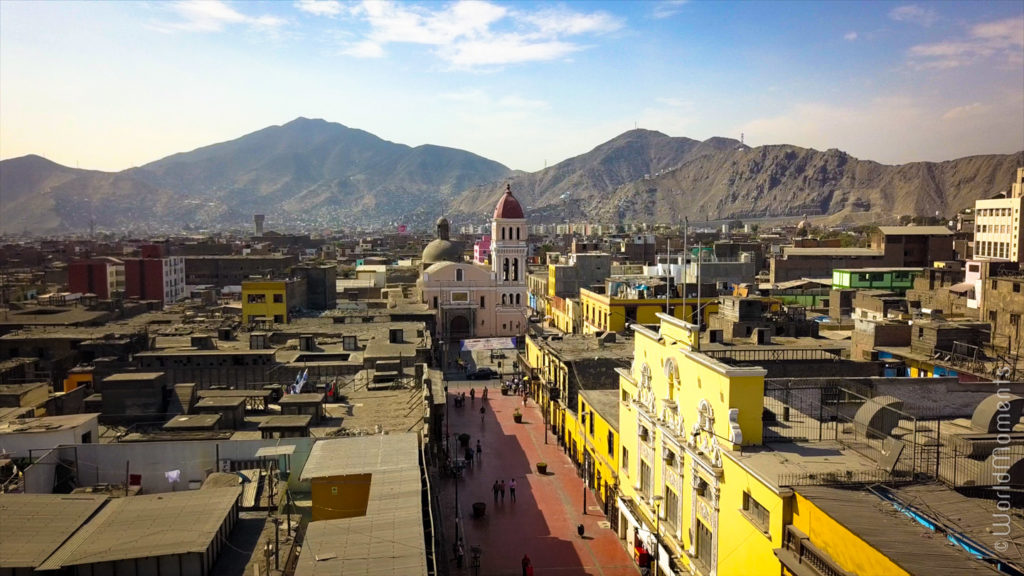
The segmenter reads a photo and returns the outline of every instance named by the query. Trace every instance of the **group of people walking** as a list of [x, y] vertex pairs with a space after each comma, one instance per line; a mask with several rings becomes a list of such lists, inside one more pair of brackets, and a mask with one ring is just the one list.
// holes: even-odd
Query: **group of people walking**
[[493, 485], [492, 489], [495, 503], [500, 500], [503, 504], [507, 487], [511, 502], [516, 502], [516, 489], [517, 485], [516, 481], [513, 477], [508, 484], [503, 480], [496, 480]]

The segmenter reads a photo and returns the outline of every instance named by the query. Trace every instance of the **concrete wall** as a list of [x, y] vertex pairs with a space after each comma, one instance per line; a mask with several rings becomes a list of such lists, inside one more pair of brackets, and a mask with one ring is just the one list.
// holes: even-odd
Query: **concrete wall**
[[980, 401], [989, 395], [997, 393], [1000, 387], [1008, 388], [1012, 394], [1024, 395], [1024, 382], [1011, 383], [977, 382], [959, 382], [956, 377], [917, 378], [855, 377], [825, 378], [766, 379], [766, 389], [792, 382], [794, 386], [817, 385], [842, 387], [867, 397], [893, 396], [904, 401], [904, 411], [922, 418], [969, 418]]
[[31, 450], [36, 457], [41, 456], [43, 451], [65, 444], [81, 444], [83, 434], [89, 434], [93, 442], [97, 441], [99, 436], [98, 421], [94, 418], [84, 424], [73, 428], [45, 432], [15, 433], [0, 435], [0, 452], [5, 451], [18, 458], [28, 457]]
[[[203, 481], [210, 471], [219, 471], [218, 457], [222, 460], [256, 460], [255, 453], [260, 447], [295, 445], [295, 452], [291, 457], [292, 478], [297, 479], [311, 450], [313, 438], [290, 438], [269, 440], [155, 442], [78, 445], [59, 449], [60, 458], [77, 462], [78, 485], [91, 485], [100, 483], [124, 484], [126, 472], [141, 475], [143, 492], [148, 494], [186, 490], [190, 481]], [[32, 493], [50, 493], [53, 483], [54, 453], [26, 470], [26, 491]], [[164, 472], [181, 469], [181, 482], [173, 485], [167, 483]], [[303, 490], [299, 482], [289, 483], [292, 490]]]

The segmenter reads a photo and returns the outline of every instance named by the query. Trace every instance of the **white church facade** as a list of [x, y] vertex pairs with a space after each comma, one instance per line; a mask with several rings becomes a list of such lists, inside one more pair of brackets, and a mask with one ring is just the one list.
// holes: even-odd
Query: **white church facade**
[[520, 336], [526, 332], [528, 311], [526, 285], [527, 239], [528, 231], [522, 207], [507, 186], [495, 209], [491, 226], [490, 267], [463, 260], [462, 248], [449, 239], [449, 222], [442, 217], [437, 223], [437, 238], [428, 244], [422, 255], [422, 271], [417, 284], [422, 301], [436, 314], [436, 337], [446, 342], [449, 349], [455, 349], [462, 339]]

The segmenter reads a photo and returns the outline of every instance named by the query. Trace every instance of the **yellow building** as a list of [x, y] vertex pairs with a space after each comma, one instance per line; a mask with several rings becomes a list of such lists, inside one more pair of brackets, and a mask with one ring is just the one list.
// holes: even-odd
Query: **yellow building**
[[[526, 339], [525, 362], [532, 395], [541, 407], [546, 423], [555, 440], [567, 446], [574, 461], [579, 462], [582, 439], [579, 434], [579, 394], [607, 390], [617, 393], [618, 377], [617, 368], [628, 364], [633, 345], [631, 340], [613, 334], [600, 339], [592, 335], [537, 335], [530, 333]], [[602, 479], [613, 478], [613, 468], [602, 473]], [[597, 442], [606, 442], [606, 435], [597, 437]], [[604, 419], [611, 418], [607, 410], [603, 410]], [[602, 481], [602, 490], [606, 482]]]
[[[583, 445], [584, 449], [583, 469], [586, 484], [594, 493], [603, 507], [605, 516], [614, 511], [616, 493], [618, 482], [618, 453], [619, 449], [618, 416], [620, 402], [618, 389], [611, 390], [584, 390], [578, 394], [577, 418], [581, 426], [574, 427], [573, 446]], [[582, 427], [583, 437], [579, 434]]]
[[[844, 471], [851, 476], [877, 472], [876, 463], [834, 442], [815, 442], [812, 446], [792, 441], [763, 446], [764, 368], [730, 365], [696, 350], [697, 327], [659, 312], [660, 329], [656, 331], [634, 324], [635, 350], [631, 369], [620, 369], [619, 452], [618, 533], [639, 563], [658, 563], [658, 574], [779, 575], [783, 568], [774, 552], [783, 546], [785, 527], [792, 522], [793, 491], [788, 485], [794, 476], [814, 477]], [[814, 458], [824, 449], [830, 458]]]
[[[582, 310], [582, 333], [587, 334], [605, 331], [620, 332], [625, 330], [630, 323], [655, 324], [659, 323], [658, 314], [665, 312], [666, 298], [654, 298], [636, 297], [635, 290], [625, 291], [626, 297], [618, 297], [614, 281], [609, 280], [609, 288], [604, 295], [588, 289], [580, 289], [580, 302]], [[706, 326], [709, 316], [718, 312], [718, 299], [716, 295], [699, 298], [670, 298], [668, 303], [674, 317], [685, 320], [696, 320], [695, 310], [699, 307]]]
[[242, 282], [242, 314], [244, 323], [251, 324], [258, 319], [279, 324], [289, 323], [289, 310], [305, 306], [304, 294], [305, 290], [304, 282], [300, 280], [260, 280]]

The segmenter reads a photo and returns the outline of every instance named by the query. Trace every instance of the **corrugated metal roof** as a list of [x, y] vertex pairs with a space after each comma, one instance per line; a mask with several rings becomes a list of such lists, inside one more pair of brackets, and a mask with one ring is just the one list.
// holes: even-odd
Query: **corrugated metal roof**
[[845, 490], [820, 486], [796, 488], [796, 491], [832, 518], [912, 575], [929, 576], [940, 574], [944, 576], [990, 576], [999, 572], [962, 550], [950, 546], [943, 535], [929, 530], [895, 509], [891, 503], [869, 492], [860, 490]]
[[106, 501], [108, 497], [91, 495], [13, 494], [0, 496], [0, 568], [34, 568], [40, 565], [87, 521]]
[[61, 567], [139, 558], [191, 553], [204, 553], [212, 540], [216, 537], [229, 512], [238, 500], [240, 488], [230, 487], [129, 497], [113, 500], [47, 561], [45, 569], [57, 569]]
[[417, 436], [413, 434], [391, 434], [343, 438], [317, 441], [313, 447], [301, 474], [301, 481], [307, 481], [316, 478], [346, 474], [373, 473], [379, 471], [412, 467], [418, 469], [418, 451]]
[[418, 456], [418, 437], [413, 434], [393, 434], [318, 441], [314, 446], [302, 475], [302, 480], [342, 474], [372, 473], [372, 478], [366, 513], [363, 517], [310, 522], [295, 576], [323, 576], [340, 574], [364, 576], [427, 575], [426, 554], [424, 540], [421, 493], [421, 473]]

